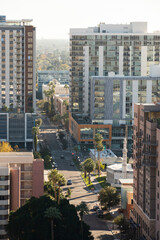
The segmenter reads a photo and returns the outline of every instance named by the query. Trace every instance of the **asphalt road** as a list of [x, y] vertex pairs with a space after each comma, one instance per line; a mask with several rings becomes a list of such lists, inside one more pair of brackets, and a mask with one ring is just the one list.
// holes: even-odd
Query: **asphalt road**
[[[98, 195], [97, 193], [89, 192], [86, 187], [80, 175], [80, 173], [76, 168], [75, 166], [71, 166], [72, 160], [72, 153], [67, 151], [62, 150], [60, 145], [56, 138], [56, 134], [58, 131], [55, 126], [51, 125], [48, 119], [43, 116], [42, 118], [43, 122], [42, 129], [41, 127], [40, 135], [41, 141], [45, 141], [49, 147], [55, 162], [58, 164], [58, 171], [65, 176], [66, 180], [71, 179], [72, 179], [72, 185], [63, 187], [64, 191], [65, 189], [66, 191], [69, 186], [72, 192], [70, 202], [72, 204], [77, 205], [82, 201], [86, 202], [90, 210], [91, 209], [92, 209], [95, 204], [97, 203]], [[95, 240], [112, 240], [114, 239], [111, 233], [107, 228], [107, 225], [105, 221], [106, 220], [100, 219], [97, 217], [96, 213], [91, 210], [89, 214], [90, 215], [85, 215], [84, 218], [85, 222], [89, 225]], [[62, 154], [64, 157], [63, 159], [61, 156]]]

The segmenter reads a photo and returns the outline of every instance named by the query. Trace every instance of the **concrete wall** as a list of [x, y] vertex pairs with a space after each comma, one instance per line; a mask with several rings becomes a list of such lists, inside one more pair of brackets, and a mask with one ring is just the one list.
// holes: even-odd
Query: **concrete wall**
[[40, 197], [41, 196], [44, 194], [44, 163], [42, 159], [37, 159], [33, 161], [32, 176], [32, 195], [36, 197]]

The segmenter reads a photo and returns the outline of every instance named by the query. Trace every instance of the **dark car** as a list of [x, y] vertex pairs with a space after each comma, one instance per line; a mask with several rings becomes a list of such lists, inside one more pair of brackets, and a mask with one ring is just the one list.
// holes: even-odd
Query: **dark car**
[[104, 217], [103, 212], [101, 209], [97, 209], [97, 215], [99, 218], [103, 218]]
[[64, 155], [61, 155], [61, 158], [64, 159]]
[[96, 211], [100, 208], [98, 207], [100, 206], [96, 205], [94, 207], [93, 205], [93, 210]]
[[72, 185], [72, 181], [73, 180], [69, 179], [68, 178], [67, 185]]

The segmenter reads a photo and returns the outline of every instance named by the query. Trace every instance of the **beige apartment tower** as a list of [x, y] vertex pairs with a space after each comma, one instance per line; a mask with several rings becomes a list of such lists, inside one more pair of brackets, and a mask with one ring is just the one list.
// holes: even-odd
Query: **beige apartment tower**
[[25, 201], [33, 196], [38, 197], [42, 196], [44, 192], [44, 164], [42, 159], [34, 159], [32, 152], [1, 152], [0, 155], [0, 239], [8, 239], [5, 230], [5, 226], [8, 221], [8, 217], [10, 210], [15, 210], [25, 204]]

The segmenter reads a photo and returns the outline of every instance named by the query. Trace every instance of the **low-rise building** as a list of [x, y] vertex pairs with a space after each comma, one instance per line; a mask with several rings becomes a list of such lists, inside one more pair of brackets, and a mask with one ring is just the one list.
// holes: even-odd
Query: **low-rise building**
[[131, 218], [130, 217], [130, 213], [133, 208], [133, 178], [131, 179], [119, 179], [119, 181], [121, 185], [121, 207], [127, 219]]
[[[122, 159], [121, 157], [117, 157], [110, 149], [106, 149], [102, 151], [99, 154], [102, 164], [105, 164], [107, 166], [111, 165], [115, 163], [122, 163]], [[97, 153], [96, 149], [90, 149], [90, 156], [93, 160], [97, 160], [98, 158], [98, 151]]]
[[5, 141], [9, 142], [12, 145], [18, 145], [20, 149], [21, 148], [25, 148], [32, 149], [33, 147], [33, 140], [32, 129], [35, 125], [35, 120], [37, 116], [35, 113], [11, 113], [9, 112], [5, 113], [0, 112], [0, 142]]
[[7, 239], [6, 231], [5, 230], [5, 226], [8, 221], [8, 215], [11, 210], [15, 210], [25, 204], [26, 200], [33, 196], [38, 197], [42, 196], [44, 192], [44, 163], [42, 159], [34, 159], [32, 152], [0, 152], [0, 217], [1, 215], [0, 222], [0, 239]]
[[[55, 85], [55, 90], [54, 94], [57, 95], [55, 94], [59, 95], [64, 96], [66, 95], [69, 96], [69, 87], [66, 87], [68, 86], [63, 84], [57, 83]], [[46, 97], [44, 93], [45, 90], [49, 91], [47, 90], [49, 90], [49, 86], [44, 84], [42, 86], [43, 99], [46, 99]]]
[[[121, 185], [119, 181], [119, 179], [122, 179], [123, 178], [123, 174], [122, 170], [123, 164], [115, 163], [117, 164], [115, 164], [108, 166], [107, 167], [107, 182], [111, 184], [113, 186], [120, 187]], [[126, 178], [129, 179], [133, 179], [133, 171], [132, 166], [131, 164], [127, 164], [126, 169]]]
[[66, 113], [68, 112], [69, 108], [69, 96], [67, 95], [61, 95], [55, 94], [53, 98], [54, 98], [54, 104], [56, 113], [60, 114], [62, 116]]

